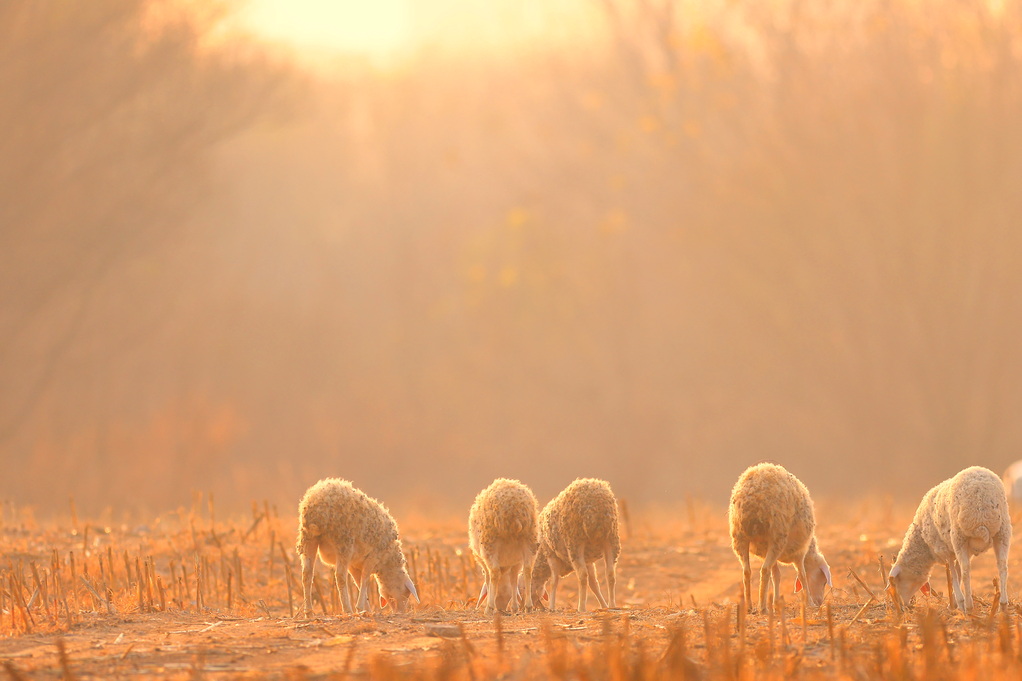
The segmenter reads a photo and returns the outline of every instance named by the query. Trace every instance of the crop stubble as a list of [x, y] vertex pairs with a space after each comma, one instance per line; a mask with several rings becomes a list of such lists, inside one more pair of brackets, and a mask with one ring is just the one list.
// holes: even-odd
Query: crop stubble
[[[0, 564], [0, 658], [8, 678], [329, 679], [653, 679], [1017, 679], [1022, 677], [1022, 628], [1015, 588], [1008, 609], [997, 608], [992, 553], [975, 559], [976, 612], [968, 617], [948, 609], [946, 594], [917, 595], [913, 610], [902, 613], [883, 588], [881, 570], [888, 569], [912, 512], [873, 499], [856, 504], [821, 504], [820, 541], [833, 568], [836, 585], [822, 609], [807, 608], [794, 593], [775, 612], [745, 614], [740, 606], [742, 572], [730, 549], [723, 510], [690, 502], [685, 509], [634, 510], [619, 566], [619, 610], [578, 613], [571, 609], [486, 617], [473, 607], [481, 576], [468, 550], [463, 518], [402, 524], [409, 568], [423, 601], [411, 613], [344, 616], [326, 569], [317, 570], [313, 618], [294, 619], [302, 598], [293, 546], [294, 519], [280, 517], [268, 503], [254, 504], [251, 515], [218, 521], [211, 501], [140, 523], [81, 522], [72, 504], [69, 520], [35, 523], [28, 514], [4, 507]], [[573, 603], [574, 578], [562, 580], [560, 603]], [[1016, 549], [1011, 550], [1011, 588], [1016, 586], [1020, 567]], [[937, 566], [931, 584], [943, 584], [943, 570]]]

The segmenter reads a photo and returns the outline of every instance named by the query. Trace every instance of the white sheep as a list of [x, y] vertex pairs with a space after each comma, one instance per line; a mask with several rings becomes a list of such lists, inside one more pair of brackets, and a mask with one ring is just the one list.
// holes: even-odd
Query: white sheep
[[1012, 531], [1006, 496], [1000, 478], [989, 469], [973, 466], [938, 484], [925, 494], [905, 535], [902, 546], [889, 574], [889, 588], [894, 588], [902, 602], [907, 604], [918, 588], [928, 592], [928, 576], [933, 565], [940, 561], [952, 568], [952, 587], [958, 608], [965, 612], [971, 611], [973, 604], [970, 567], [971, 556], [993, 548], [998, 566], [1001, 605], [1008, 603], [1007, 574], [1007, 560]]
[[822, 605], [826, 587], [832, 585], [830, 568], [818, 547], [815, 535], [814, 505], [808, 490], [800, 480], [780, 465], [760, 462], [744, 471], [733, 488], [729, 508], [729, 523], [733, 549], [743, 568], [744, 597], [748, 608], [752, 609], [750, 552], [764, 559], [760, 573], [759, 606], [764, 612], [767, 607], [767, 585], [773, 582], [773, 599], [776, 604], [780, 597], [780, 563], [792, 564], [796, 570], [795, 592], [799, 592], [805, 584], [811, 605]]
[[1022, 505], [1022, 459], [1010, 465], [1005, 471], [1002, 477], [1003, 484], [1009, 505], [1018, 506]]
[[[617, 501], [608, 482], [598, 479], [588, 478], [575, 480], [546, 505], [540, 515], [540, 547], [533, 573], [532, 598], [535, 603], [541, 596], [545, 583], [550, 578], [550, 609], [556, 609], [556, 595], [559, 578], [574, 571], [579, 581], [578, 611], [586, 611], [588, 588], [592, 590], [603, 608], [616, 608], [616, 565], [621, 549]], [[600, 590], [594, 563], [601, 558], [605, 560], [609, 597], [609, 603]]]
[[299, 505], [299, 520], [296, 550], [302, 559], [303, 613], [307, 616], [311, 613], [313, 580], [316, 554], [326, 565], [334, 567], [334, 579], [345, 613], [354, 613], [347, 584], [347, 574], [351, 574], [359, 588], [357, 607], [360, 612], [368, 610], [368, 587], [370, 576], [375, 576], [379, 586], [382, 606], [390, 601], [397, 612], [403, 612], [410, 596], [418, 600], [417, 592], [407, 571], [396, 522], [385, 507], [347, 481], [335, 478], [328, 478], [319, 481], [307, 490]]
[[526, 586], [525, 609], [533, 608], [531, 593], [532, 571], [538, 544], [538, 503], [532, 491], [519, 481], [499, 478], [478, 494], [470, 510], [468, 525], [469, 545], [483, 570], [484, 583], [478, 601], [480, 607], [486, 597], [486, 612], [490, 613], [510, 602], [513, 608], [520, 606], [517, 590], [512, 591], [521, 571]]

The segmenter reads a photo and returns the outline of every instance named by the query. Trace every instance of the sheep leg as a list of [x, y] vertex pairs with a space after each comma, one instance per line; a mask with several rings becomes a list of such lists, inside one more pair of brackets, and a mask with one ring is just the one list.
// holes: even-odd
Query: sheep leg
[[781, 580], [781, 569], [779, 563], [775, 562], [771, 571], [771, 578], [773, 595], [772, 602], [774, 608], [781, 602], [780, 586]]
[[519, 609], [520, 597], [517, 584], [518, 566], [513, 566], [502, 568], [503, 575], [501, 583], [506, 585], [507, 591], [509, 598], [503, 609], [507, 612], [517, 611]]
[[523, 557], [522, 574], [522, 580], [525, 592], [524, 607], [526, 611], [530, 611], [534, 609], [535, 605], [533, 601], [532, 585], [534, 564], [535, 560], [535, 553], [531, 551], [526, 551]]
[[355, 609], [352, 603], [352, 595], [353, 591], [356, 602], [359, 596], [359, 586], [363, 575], [363, 571], [360, 567], [349, 566], [348, 574], [344, 581], [345, 587], [344, 589], [347, 594], [347, 605], [349, 614], [355, 614]]
[[352, 614], [353, 612], [348, 584], [348, 565], [339, 558], [334, 567], [334, 580], [341, 602], [343, 612], [347, 614]]
[[500, 579], [501, 589], [507, 589], [508, 599], [506, 604], [501, 596], [497, 604], [502, 612], [510, 612], [517, 611], [518, 595], [516, 579], [517, 575], [517, 566], [500, 567]]
[[1008, 604], [1007, 564], [1009, 545], [1010, 547], [1010, 534], [1003, 531], [995, 537], [993, 548], [995, 555], [998, 569], [1000, 592], [1000, 604], [1003, 606]]
[[587, 586], [588, 582], [588, 568], [586, 564], [582, 553], [579, 552], [571, 555], [571, 563], [578, 580], [579, 588], [578, 611], [583, 612], [587, 611], [586, 603], [587, 605], [588, 590]]
[[484, 569], [482, 572], [482, 585], [479, 589], [479, 597], [475, 599], [475, 609], [479, 609], [482, 605], [482, 598], [486, 593], [486, 584], [487, 586], [486, 577], [487, 573]]
[[614, 559], [612, 549], [608, 547], [605, 554], [605, 565], [607, 577], [608, 587], [609, 603], [611, 608], [616, 608], [616, 562]]
[[795, 564], [797, 572], [797, 581], [800, 581], [802, 585], [802, 590], [800, 596], [806, 605], [817, 605], [811, 598], [809, 591], [809, 583], [804, 563], [805, 558], [803, 555], [802, 559]]
[[501, 576], [500, 569], [492, 566], [499, 565], [498, 558], [494, 553], [484, 551], [482, 557], [484, 566], [487, 573], [487, 582], [488, 587], [487, 600], [487, 604], [484, 612], [487, 614], [493, 614], [497, 608], [497, 592], [500, 588], [501, 584]]
[[526, 599], [521, 590], [521, 586], [524, 578], [524, 564], [519, 566], [514, 567], [511, 571], [510, 583], [517, 608], [519, 612], [524, 612], [526, 607]]
[[956, 548], [956, 558], [960, 566], [962, 585], [962, 590], [964, 594], [964, 603], [963, 612], [968, 613], [972, 611], [973, 601], [971, 582], [971, 571], [970, 558], [967, 546], [963, 543], [962, 548]]
[[776, 549], [771, 548], [767, 552], [760, 573], [759, 598], [760, 608], [762, 612], [768, 612], [767, 591], [771, 578], [772, 571], [777, 562], [778, 553]]
[[963, 608], [964, 598], [960, 585], [961, 577], [961, 571], [957, 559], [953, 558], [947, 563], [951, 569], [951, 577], [952, 575], [951, 586], [955, 601], [956, 606], [959, 610]]
[[359, 595], [356, 607], [359, 612], [369, 612], [369, 602], [368, 595], [370, 578], [376, 566], [366, 561], [362, 567], [361, 579], [359, 581]]
[[549, 607], [551, 612], [556, 611], [556, 599], [557, 589], [560, 577], [559, 564], [557, 567], [552, 560], [551, 563], [551, 578], [549, 593]]
[[491, 570], [489, 565], [485, 565], [483, 569], [486, 574], [485, 579], [482, 584], [482, 589], [486, 594], [485, 604], [481, 606], [486, 615], [490, 615], [494, 610], [494, 606], [497, 601], [497, 585], [494, 580], [494, 571]]
[[312, 607], [312, 585], [315, 569], [315, 561], [318, 549], [318, 542], [308, 541], [306, 545], [306, 552], [302, 556], [302, 574], [303, 596], [303, 604], [300, 612], [306, 619], [311, 615]]
[[514, 567], [510, 569], [509, 579], [516, 610], [519, 612], [524, 612], [526, 607], [526, 598], [522, 593], [519, 586], [524, 577], [525, 563]]
[[598, 579], [595, 562], [590, 562], [587, 567], [589, 586], [600, 603], [601, 607], [604, 609], [608, 608], [608, 603], [603, 594]]
[[750, 550], [748, 541], [743, 541], [736, 546], [735, 550], [743, 569], [743, 585], [746, 610], [750, 612], [754, 609], [751, 594], [751, 577]]
[[359, 595], [355, 606], [357, 612], [368, 612], [369, 608], [368, 593], [370, 574], [368, 571], [364, 571], [361, 579], [359, 583]]

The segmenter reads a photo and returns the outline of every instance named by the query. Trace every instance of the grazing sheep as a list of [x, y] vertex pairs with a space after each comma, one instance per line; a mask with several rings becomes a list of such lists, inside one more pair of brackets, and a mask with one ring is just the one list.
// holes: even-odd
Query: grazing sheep
[[772, 580], [774, 603], [780, 599], [780, 563], [793, 565], [797, 572], [795, 587], [796, 593], [806, 586], [810, 603], [817, 606], [822, 604], [826, 588], [832, 584], [830, 569], [818, 547], [815, 535], [814, 505], [808, 490], [801, 481], [781, 466], [769, 463], [761, 463], [747, 469], [739, 478], [732, 491], [729, 509], [729, 523], [733, 549], [743, 568], [744, 597], [748, 608], [752, 608], [750, 552], [765, 559], [760, 572], [759, 607], [765, 611], [767, 607], [767, 586]]
[[470, 547], [483, 569], [484, 583], [479, 598], [479, 606], [486, 597], [486, 612], [490, 613], [510, 601], [513, 607], [519, 607], [519, 599], [512, 591], [517, 582], [519, 570], [523, 575], [526, 587], [525, 609], [532, 609], [531, 586], [533, 565], [538, 545], [538, 503], [532, 491], [519, 481], [499, 478], [478, 494], [470, 510], [468, 525]]
[[1022, 459], [1010, 465], [1003, 474], [1002, 479], [1006, 495], [1010, 506], [1018, 506], [1022, 505]]
[[[546, 581], [550, 579], [550, 609], [556, 609], [556, 594], [559, 578], [574, 571], [579, 581], [578, 611], [586, 611], [588, 588], [592, 590], [603, 608], [616, 608], [616, 565], [621, 549], [617, 501], [608, 483], [602, 480], [589, 478], [575, 480], [546, 505], [540, 515], [540, 547], [533, 574], [531, 595], [534, 603], [541, 597]], [[610, 603], [601, 592], [595, 569], [595, 561], [602, 557], [605, 561]]]
[[970, 568], [971, 557], [993, 547], [997, 563], [1001, 590], [1000, 604], [1007, 604], [1007, 559], [1012, 530], [1004, 488], [998, 476], [988, 469], [974, 465], [935, 486], [924, 495], [904, 539], [902, 547], [889, 574], [889, 588], [893, 587], [903, 603], [907, 604], [917, 589], [928, 591], [928, 575], [935, 562], [943, 562], [952, 568], [952, 587], [958, 608], [965, 612], [971, 611], [973, 604]]
[[325, 565], [334, 566], [334, 578], [345, 613], [354, 613], [347, 584], [349, 570], [359, 588], [358, 611], [368, 610], [368, 583], [371, 575], [376, 577], [384, 607], [389, 600], [397, 612], [404, 611], [410, 595], [418, 601], [416, 589], [408, 574], [395, 520], [381, 503], [352, 486], [350, 482], [335, 478], [328, 478], [319, 481], [307, 490], [299, 505], [299, 522], [296, 549], [302, 560], [302, 573], [304, 601], [302, 610], [306, 617], [311, 613], [313, 580], [316, 553]]

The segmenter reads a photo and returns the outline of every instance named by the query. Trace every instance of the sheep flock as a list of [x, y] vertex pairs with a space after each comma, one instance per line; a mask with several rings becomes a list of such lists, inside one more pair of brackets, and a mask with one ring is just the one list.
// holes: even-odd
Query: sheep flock
[[[483, 585], [475, 604], [487, 613], [555, 609], [558, 580], [573, 573], [578, 581], [578, 612], [586, 611], [590, 590], [602, 609], [616, 609], [617, 563], [622, 550], [618, 502], [608, 482], [593, 478], [575, 479], [541, 509], [533, 490], [520, 481], [499, 477], [478, 493], [468, 513], [468, 547], [482, 574]], [[970, 558], [991, 548], [997, 561], [1000, 604], [1008, 603], [1007, 557], [1012, 531], [1009, 502], [1017, 504], [1022, 487], [1022, 461], [1002, 476], [975, 465], [934, 486], [923, 498], [887, 577], [887, 591], [900, 607], [908, 606], [918, 590], [927, 593], [930, 569], [940, 562], [948, 567], [956, 607], [967, 614], [974, 608]], [[727, 513], [732, 547], [741, 567], [742, 601], [746, 610], [766, 612], [782, 606], [781, 564], [795, 569], [793, 593], [808, 607], [822, 607], [834, 583], [831, 569], [817, 540], [815, 508], [807, 485], [779, 464], [761, 462], [746, 469], [734, 484]], [[311, 486], [300, 502], [296, 549], [301, 561], [304, 600], [300, 613], [310, 617], [316, 557], [333, 569], [333, 580], [345, 614], [368, 611], [370, 582], [376, 581], [381, 605], [402, 613], [419, 596], [407, 569], [397, 523], [385, 506], [344, 480], [329, 477]], [[751, 556], [760, 557], [758, 598], [753, 599]], [[596, 565], [602, 561], [606, 584], [599, 584]]]

